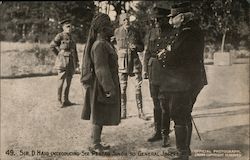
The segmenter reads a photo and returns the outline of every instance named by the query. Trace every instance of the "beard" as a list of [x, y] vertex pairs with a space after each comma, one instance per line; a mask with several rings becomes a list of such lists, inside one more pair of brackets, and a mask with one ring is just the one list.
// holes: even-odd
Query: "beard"
[[108, 28], [104, 27], [103, 32], [105, 36], [105, 37], [110, 38], [113, 36], [114, 36], [114, 32], [112, 28]]

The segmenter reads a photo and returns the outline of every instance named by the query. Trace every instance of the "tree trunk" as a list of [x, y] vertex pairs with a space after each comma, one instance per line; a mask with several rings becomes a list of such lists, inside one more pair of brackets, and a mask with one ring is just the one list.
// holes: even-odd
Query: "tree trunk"
[[109, 16], [110, 8], [110, 1], [108, 1], [107, 13]]
[[223, 54], [224, 50], [225, 42], [226, 34], [226, 30], [223, 34], [221, 47], [221, 51]]

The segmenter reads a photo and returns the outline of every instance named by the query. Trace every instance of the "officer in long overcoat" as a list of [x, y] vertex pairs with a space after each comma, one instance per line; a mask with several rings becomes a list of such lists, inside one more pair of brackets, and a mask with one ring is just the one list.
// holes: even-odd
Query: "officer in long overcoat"
[[[191, 115], [192, 109], [197, 97], [201, 90], [207, 82], [203, 59], [204, 43], [204, 37], [201, 29], [194, 19], [194, 14], [190, 10], [190, 2], [185, 2], [172, 6], [169, 22], [172, 26], [178, 30], [171, 44], [166, 46], [166, 51], [158, 57], [163, 68], [160, 86], [160, 97], [163, 112], [166, 110], [170, 109], [170, 115], [175, 123], [176, 151], [170, 153], [175, 155], [173, 159], [187, 160], [191, 154], [190, 145], [192, 130], [192, 119]], [[163, 107], [169, 105], [170, 108], [165, 108]]]
[[[50, 48], [55, 55], [56, 55], [55, 68], [58, 72], [58, 90], [57, 92], [58, 106], [61, 107], [72, 105], [73, 103], [69, 101], [69, 93], [72, 77], [75, 72], [75, 69], [79, 67], [79, 63], [77, 51], [76, 46], [76, 44], [72, 37], [72, 33], [71, 35], [72, 29], [71, 20], [69, 19], [65, 19], [60, 22], [62, 26], [63, 30], [63, 32], [57, 34], [50, 44]], [[65, 90], [63, 86], [65, 82], [66, 80], [66, 85]]]
[[138, 52], [142, 52], [144, 48], [144, 44], [143, 43], [139, 32], [134, 28], [130, 25], [129, 17], [130, 16], [126, 13], [120, 15], [120, 17], [119, 22], [121, 26], [115, 30], [114, 39], [115, 37], [117, 51], [118, 55], [119, 73], [121, 89], [121, 96], [122, 116], [121, 114], [122, 119], [125, 119], [127, 114], [126, 109], [127, 97], [126, 93], [128, 80], [128, 77], [133, 76], [135, 76], [135, 81], [136, 103], [137, 105], [139, 118], [146, 120], [147, 120], [147, 118], [144, 114], [143, 110], [142, 95], [141, 91], [142, 77], [142, 65], [138, 55]]
[[[91, 120], [92, 124], [92, 133], [91, 140], [92, 138], [92, 143], [90, 147], [90, 151], [99, 153], [109, 149], [109, 146], [105, 145], [101, 143], [101, 135], [103, 126], [118, 125], [121, 119], [120, 116], [121, 112], [120, 97], [120, 88], [118, 72], [118, 67], [117, 54], [114, 47], [110, 42], [110, 37], [113, 36], [113, 31], [112, 27], [111, 22], [107, 14], [98, 13], [94, 18], [91, 24], [89, 34], [85, 48], [83, 53], [89, 55], [89, 59], [86, 59], [86, 55], [83, 56], [82, 71], [81, 73], [86, 73], [87, 66], [87, 62], [91, 61], [92, 63], [93, 77], [92, 81], [89, 85], [85, 86], [86, 90], [83, 109], [82, 114], [82, 119], [87, 120]], [[81, 80], [85, 79], [83, 74], [81, 79]]]

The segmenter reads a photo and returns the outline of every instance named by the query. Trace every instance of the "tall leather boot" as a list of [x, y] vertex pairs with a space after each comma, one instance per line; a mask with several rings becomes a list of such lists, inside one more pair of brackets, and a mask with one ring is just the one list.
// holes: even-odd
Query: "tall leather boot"
[[154, 126], [155, 132], [153, 136], [148, 139], [148, 142], [154, 142], [162, 139], [161, 132], [161, 112], [162, 112], [160, 108], [156, 109], [154, 109]]
[[172, 158], [174, 159], [172, 160], [188, 160], [189, 158], [187, 142], [187, 137], [188, 133], [187, 126], [177, 125], [175, 127], [176, 144], [177, 152], [173, 154], [176, 156]]
[[58, 107], [62, 107], [62, 97], [61, 99], [62, 95], [62, 87], [60, 88], [59, 86], [57, 93], [57, 105]]
[[142, 98], [142, 94], [136, 94], [136, 101], [138, 110], [138, 114], [139, 118], [145, 120], [149, 120], [148, 117], [146, 117], [143, 111]]
[[67, 77], [66, 82], [66, 86], [64, 92], [64, 97], [63, 106], [67, 106], [74, 105], [74, 103], [70, 102], [69, 99], [69, 92], [72, 78], [70, 77], [71, 78]]
[[126, 106], [127, 99], [126, 94], [121, 94], [121, 119], [126, 119], [127, 114], [126, 116], [127, 113]]
[[57, 105], [58, 107], [62, 107], [62, 96], [63, 84], [64, 80], [62, 79], [58, 80], [57, 97]]
[[167, 100], [163, 99], [162, 100], [161, 98], [160, 103], [162, 110], [162, 114], [161, 118], [162, 118], [161, 132], [163, 141], [162, 142], [162, 147], [168, 147], [170, 144], [170, 140], [169, 136], [170, 130], [170, 121], [169, 108], [169, 104]]
[[189, 123], [188, 121], [187, 128], [187, 142], [188, 154], [191, 156], [192, 153], [191, 152], [190, 146], [192, 134], [192, 128], [193, 130], [191, 119]]

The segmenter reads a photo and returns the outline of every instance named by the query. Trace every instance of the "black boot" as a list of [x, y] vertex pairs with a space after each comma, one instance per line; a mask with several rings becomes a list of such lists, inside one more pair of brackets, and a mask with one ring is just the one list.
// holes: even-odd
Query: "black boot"
[[61, 85], [58, 86], [57, 95], [57, 107], [61, 108], [62, 106], [63, 108], [62, 97], [62, 90], [63, 86]]
[[169, 154], [173, 155], [172, 160], [188, 160], [189, 158], [188, 150], [187, 145], [187, 126], [176, 125], [175, 128], [176, 144], [176, 150], [175, 150], [170, 151], [169, 149]]
[[170, 146], [170, 142], [169, 133], [167, 130], [168, 129], [162, 129], [161, 133], [162, 135], [162, 147], [165, 147], [163, 148]]
[[66, 88], [64, 92], [64, 97], [63, 100], [64, 98], [63, 104], [62, 102], [63, 107], [74, 105], [76, 104], [74, 103], [72, 103], [69, 99], [69, 93], [70, 85], [68, 86], [66, 86]]
[[161, 107], [162, 111], [161, 120], [162, 121], [161, 128], [162, 129], [161, 132], [163, 141], [162, 142], [162, 147], [168, 147], [170, 144], [169, 133], [170, 133], [169, 129], [170, 131], [170, 123], [169, 108], [169, 104], [167, 100], [163, 99], [161, 99], [160, 102]]
[[155, 134], [147, 140], [149, 141], [147, 142], [154, 142], [162, 139], [161, 132], [161, 109], [154, 109], [154, 120], [155, 130]]
[[121, 94], [121, 119], [126, 119], [127, 114], [126, 116], [127, 113], [126, 110], [126, 105], [127, 99], [126, 94]]
[[145, 120], [149, 120], [149, 118], [145, 116], [145, 115], [143, 111], [142, 99], [142, 95], [140, 94], [136, 94], [136, 102], [138, 110], [138, 114], [139, 118]]
[[192, 134], [192, 124], [191, 119], [190, 121], [187, 125], [187, 142], [188, 154], [191, 156], [192, 153], [191, 152], [190, 146]]

